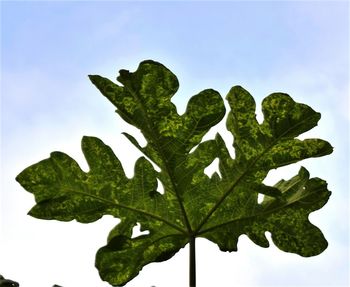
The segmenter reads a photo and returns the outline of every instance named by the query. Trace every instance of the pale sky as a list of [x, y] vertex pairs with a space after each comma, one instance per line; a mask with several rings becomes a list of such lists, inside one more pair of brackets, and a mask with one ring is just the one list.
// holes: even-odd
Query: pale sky
[[[303, 136], [321, 138], [329, 141], [335, 148], [332, 155], [303, 162], [271, 172], [265, 182], [273, 184], [282, 178], [287, 179], [295, 175], [301, 165], [305, 166], [313, 176], [327, 180], [332, 196], [326, 206], [310, 216], [310, 220], [322, 230], [329, 243], [328, 249], [317, 257], [305, 258], [278, 250], [272, 243], [270, 248], [264, 249], [256, 245], [244, 236], [240, 238], [237, 253], [223, 253], [209, 241], [199, 238], [197, 246], [197, 287], [286, 286], [349, 286], [349, 99], [349, 3], [345, 1], [227, 1], [223, 2], [171, 1], [1, 1], [1, 57], [1, 142], [0, 275], [19, 282], [21, 287], [51, 287], [54, 283], [66, 287], [101, 287], [109, 285], [100, 280], [94, 261], [96, 251], [106, 243], [108, 233], [118, 221], [109, 216], [90, 224], [38, 220], [27, 215], [35, 199], [15, 181], [16, 175], [28, 166], [48, 157], [51, 151], [58, 150], [69, 154], [87, 171], [87, 165], [80, 149], [80, 142], [83, 135], [97, 136], [113, 148], [130, 177], [139, 152], [120, 134], [125, 130], [137, 134], [114, 113], [115, 108], [100, 94], [87, 78], [87, 74], [99, 74], [114, 80], [121, 68], [134, 71], [142, 60], [151, 59], [161, 62], [176, 74], [180, 82], [180, 88], [174, 100], [182, 113], [190, 97], [207, 88], [214, 88], [224, 97], [233, 85], [243, 85], [256, 99], [258, 116], [262, 99], [276, 90], [290, 94], [295, 100], [309, 105], [323, 115], [318, 127]], [[169, 287], [188, 286], [188, 251], [187, 246], [167, 262], [149, 264], [126, 287]]]

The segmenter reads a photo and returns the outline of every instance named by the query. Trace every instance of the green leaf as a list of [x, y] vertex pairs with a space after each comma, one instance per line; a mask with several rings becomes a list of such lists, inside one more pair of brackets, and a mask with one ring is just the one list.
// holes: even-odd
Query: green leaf
[[[99, 249], [96, 256], [96, 265], [102, 279], [113, 285], [124, 285], [136, 276], [145, 265], [169, 259], [192, 239], [196, 237], [206, 238], [217, 244], [223, 251], [236, 251], [239, 236], [245, 234], [255, 243], [263, 247], [270, 246], [265, 233], [270, 232], [274, 244], [283, 251], [295, 253], [305, 257], [320, 254], [327, 246], [327, 242], [320, 230], [308, 221], [309, 214], [323, 206], [330, 196], [326, 182], [317, 178], [310, 178], [307, 170], [302, 167], [297, 175], [286, 181], [282, 180], [273, 186], [264, 185], [263, 181], [270, 170], [309, 158], [322, 156], [332, 153], [332, 148], [329, 143], [320, 139], [301, 140], [296, 137], [317, 125], [321, 115], [308, 106], [296, 102], [286, 94], [276, 93], [269, 96], [261, 103], [264, 119], [262, 125], [257, 122], [255, 113], [256, 107], [253, 97], [240, 86], [233, 87], [226, 97], [231, 109], [227, 117], [227, 128], [234, 138], [235, 157], [231, 158], [228, 148], [219, 134], [214, 139], [203, 141], [203, 137], [211, 128], [222, 120], [225, 114], [224, 102], [218, 92], [207, 89], [190, 98], [185, 114], [179, 115], [171, 100], [179, 86], [176, 76], [160, 63], [148, 60], [141, 63], [135, 72], [120, 70], [119, 85], [101, 76], [91, 75], [90, 80], [115, 107], [118, 114], [127, 122], [139, 128], [148, 143], [142, 147], [132, 135], [123, 133], [145, 156], [136, 160], [133, 178], [126, 177], [122, 165], [111, 149], [100, 140], [93, 137], [83, 137], [82, 149], [90, 168], [88, 172], [82, 171], [76, 162], [65, 153], [53, 152], [50, 157], [29, 167], [17, 176], [17, 180], [25, 189], [34, 194], [36, 203], [30, 212], [33, 217], [66, 221], [74, 219], [85, 223], [92, 222], [108, 214], [120, 219], [120, 223], [110, 232], [106, 246]], [[220, 170], [209, 177], [203, 172], [218, 157]], [[144, 234], [133, 237], [133, 227], [139, 225]], [[164, 187], [163, 193], [157, 190], [158, 179]], [[264, 194], [263, 202], [258, 202], [258, 194]]]
[[[326, 248], [328, 244], [320, 230], [315, 226], [309, 222], [308, 217], [310, 213], [322, 207], [327, 201], [330, 195], [325, 182], [317, 178], [309, 179], [309, 175], [305, 168], [301, 168], [298, 175], [287, 181], [281, 181], [274, 186], [282, 191], [282, 200], [267, 196], [260, 205], [255, 202], [243, 194], [244, 190], [237, 189], [236, 193], [242, 193], [237, 200], [246, 200], [244, 210], [237, 211], [237, 217], [226, 217], [226, 221], [222, 221], [221, 224], [217, 222], [211, 226], [201, 231], [203, 236], [218, 244], [221, 250], [226, 251], [237, 251], [238, 236], [246, 233], [251, 240], [262, 247], [268, 247], [269, 243], [266, 238], [265, 234], [268, 230], [272, 235], [272, 239], [276, 246], [282, 250], [288, 252], [293, 252], [305, 257], [318, 255]], [[224, 208], [220, 212], [225, 213]], [[249, 212], [245, 209], [251, 209]]]

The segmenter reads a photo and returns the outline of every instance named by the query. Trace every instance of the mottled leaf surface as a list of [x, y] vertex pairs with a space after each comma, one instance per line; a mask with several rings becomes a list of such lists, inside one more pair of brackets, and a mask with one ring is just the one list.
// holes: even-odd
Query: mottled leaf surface
[[[126, 177], [122, 165], [109, 146], [94, 137], [83, 137], [82, 149], [89, 166], [89, 172], [84, 172], [72, 158], [62, 152], [53, 152], [50, 157], [27, 168], [17, 176], [17, 181], [35, 196], [36, 203], [29, 214], [38, 218], [66, 221], [75, 220], [85, 223], [96, 221], [104, 215], [111, 215], [121, 220], [110, 233], [106, 245], [98, 250], [95, 263], [102, 279], [113, 285], [124, 285], [136, 276], [144, 265], [169, 259], [194, 237], [204, 237], [215, 243], [224, 251], [236, 251], [239, 235], [246, 234], [254, 243], [267, 248], [269, 243], [265, 235], [269, 231], [275, 245], [283, 251], [295, 253], [305, 257], [320, 254], [328, 245], [321, 231], [308, 220], [309, 214], [323, 206], [330, 196], [326, 182], [318, 178], [311, 178], [306, 168], [301, 168], [298, 174], [288, 180], [282, 180], [272, 187], [262, 183], [270, 170], [309, 158], [322, 156], [332, 153], [332, 148], [329, 143], [320, 139], [301, 140], [296, 137], [317, 125], [321, 115], [308, 106], [296, 102], [286, 94], [276, 93], [265, 98], [262, 104], [264, 119], [262, 124], [257, 123], [255, 101], [251, 95], [240, 86], [233, 87], [227, 95], [230, 110], [227, 117], [227, 130], [233, 134], [235, 155], [232, 159], [225, 143], [219, 133], [214, 139], [203, 141], [203, 136], [225, 116], [224, 103], [219, 93], [211, 89], [203, 90], [189, 100], [185, 113], [180, 116], [171, 100], [179, 86], [176, 76], [160, 63], [148, 60], [141, 63], [135, 73], [121, 69], [117, 84], [101, 76], [91, 75], [90, 80], [115, 107], [117, 112], [125, 121], [141, 130], [148, 144], [142, 147], [132, 135], [123, 133], [144, 155], [136, 161], [133, 178]], [[203, 172], [217, 157], [219, 161], [219, 172], [209, 177]], [[132, 229], [138, 224], [145, 233], [134, 238]], [[165, 192], [157, 191], [157, 180], [161, 181]], [[263, 202], [258, 203], [258, 194], [264, 194]]]

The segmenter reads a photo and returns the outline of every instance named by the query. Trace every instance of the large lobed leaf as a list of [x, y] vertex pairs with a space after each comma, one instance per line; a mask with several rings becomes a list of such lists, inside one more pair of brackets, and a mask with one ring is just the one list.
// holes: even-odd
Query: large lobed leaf
[[[307, 170], [303, 168], [290, 180], [278, 182], [275, 186], [266, 186], [262, 182], [270, 170], [308, 158], [322, 156], [332, 152], [332, 148], [328, 142], [318, 139], [300, 140], [296, 137], [317, 125], [320, 115], [309, 107], [295, 102], [286, 94], [274, 93], [263, 100], [264, 123], [260, 124], [256, 121], [254, 100], [249, 93], [239, 86], [233, 87], [226, 97], [231, 107], [227, 120], [227, 128], [234, 137], [235, 159], [231, 158], [224, 142], [219, 134], [212, 140], [202, 141], [203, 136], [224, 117], [225, 109], [223, 101], [219, 93], [211, 89], [205, 90], [191, 98], [183, 115], [179, 115], [171, 100], [178, 88], [177, 77], [162, 64], [152, 61], [143, 61], [134, 73], [121, 69], [118, 79], [122, 86], [98, 75], [90, 76], [90, 80], [117, 108], [117, 112], [124, 120], [140, 129], [147, 141], [147, 146], [141, 146], [132, 135], [124, 134], [145, 156], [137, 160], [133, 179], [126, 177], [120, 162], [111, 149], [100, 140], [93, 137], [83, 137], [82, 149], [90, 168], [89, 172], [82, 171], [76, 162], [65, 153], [53, 152], [50, 157], [25, 169], [17, 178], [21, 185], [35, 196], [36, 204], [30, 212], [33, 217], [66, 221], [75, 219], [85, 223], [92, 222], [107, 214], [112, 215], [122, 221], [109, 233], [107, 245], [97, 251], [96, 262], [101, 278], [113, 285], [123, 285], [135, 277], [146, 264], [169, 259], [193, 237], [203, 237], [215, 242], [223, 251], [236, 251], [239, 235], [246, 234], [253, 242], [265, 248], [270, 244], [265, 236], [266, 231], [271, 232], [273, 243], [282, 250], [305, 256], [313, 256], [322, 252], [327, 246], [327, 242], [318, 228], [309, 222], [308, 217], [310, 213], [322, 207], [330, 196], [326, 182], [317, 178], [310, 178]], [[219, 158], [219, 173], [209, 177], [203, 171], [215, 158]], [[131, 232], [137, 223], [146, 234], [134, 237]], [[164, 185], [164, 193], [157, 192], [157, 178]], [[258, 193], [265, 195], [262, 202], [258, 203]], [[154, 169], [153, 165], [159, 166], [159, 172]]]

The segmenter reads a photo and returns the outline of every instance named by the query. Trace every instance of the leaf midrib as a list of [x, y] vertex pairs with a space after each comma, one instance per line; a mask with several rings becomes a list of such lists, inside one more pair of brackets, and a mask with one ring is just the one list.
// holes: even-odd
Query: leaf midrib
[[[310, 196], [310, 192], [309, 194], [305, 194], [304, 196], [300, 197], [299, 198], [288, 202], [288, 201], [284, 204], [271, 209], [266, 209], [262, 212], [258, 213], [254, 215], [238, 218], [225, 222], [215, 226], [213, 226], [198, 232], [197, 234], [200, 235], [211, 231], [221, 227], [227, 225], [231, 224], [237, 221], [244, 220], [249, 220], [258, 217], [268, 215], [292, 205], [296, 203], [309, 196]], [[321, 191], [324, 189], [320, 187], [316, 189], [314, 189], [312, 193], [316, 193]]]
[[115, 201], [106, 199], [95, 195], [80, 191], [79, 191], [72, 189], [67, 189], [67, 191], [82, 195], [83, 196], [87, 196], [94, 199], [107, 204], [108, 205], [115, 206], [119, 208], [123, 208], [129, 210], [133, 212], [142, 214], [155, 219], [162, 222], [179, 231], [184, 234], [188, 234], [186, 233], [188, 232], [179, 226], [165, 219], [164, 218], [144, 210], [134, 208], [127, 205], [125, 205]]
[[[156, 149], [160, 155], [164, 164], [165, 171], [167, 174], [171, 182], [174, 191], [183, 216], [185, 221], [185, 224], [187, 229], [186, 234], [192, 234], [192, 228], [189, 221], [187, 213], [185, 209], [178, 190], [171, 172], [169, 167], [167, 163], [166, 157], [162, 149], [158, 148], [161, 146], [158, 140], [158, 138], [153, 132], [155, 128], [154, 127], [153, 123], [148, 119], [147, 114], [147, 113], [143, 104], [143, 101], [138, 97], [137, 93], [126, 85], [124, 85], [124, 88], [135, 98], [136, 102], [136, 103], [140, 108], [143, 115], [146, 120], [147, 126], [149, 127], [149, 131], [146, 131], [151, 135], [152, 139], [156, 144]], [[172, 226], [173, 224], [169, 225]], [[183, 231], [182, 228], [181, 231]]]
[[[251, 169], [256, 163], [259, 160], [273, 147], [291, 130], [301, 125], [305, 122], [306, 122], [315, 116], [315, 114], [306, 118], [302, 121], [297, 124], [292, 126], [289, 128], [272, 142], [267, 148], [248, 165], [246, 169], [236, 180], [228, 189], [222, 196], [208, 213], [207, 215], [201, 222], [195, 230], [193, 233], [198, 234], [202, 233], [201, 228], [208, 222], [210, 218], [213, 214], [220, 206], [225, 199], [233, 192], [235, 188], [245, 176], [249, 173]], [[259, 125], [259, 129], [261, 126], [263, 125]], [[232, 115], [233, 117], [233, 112]]]

